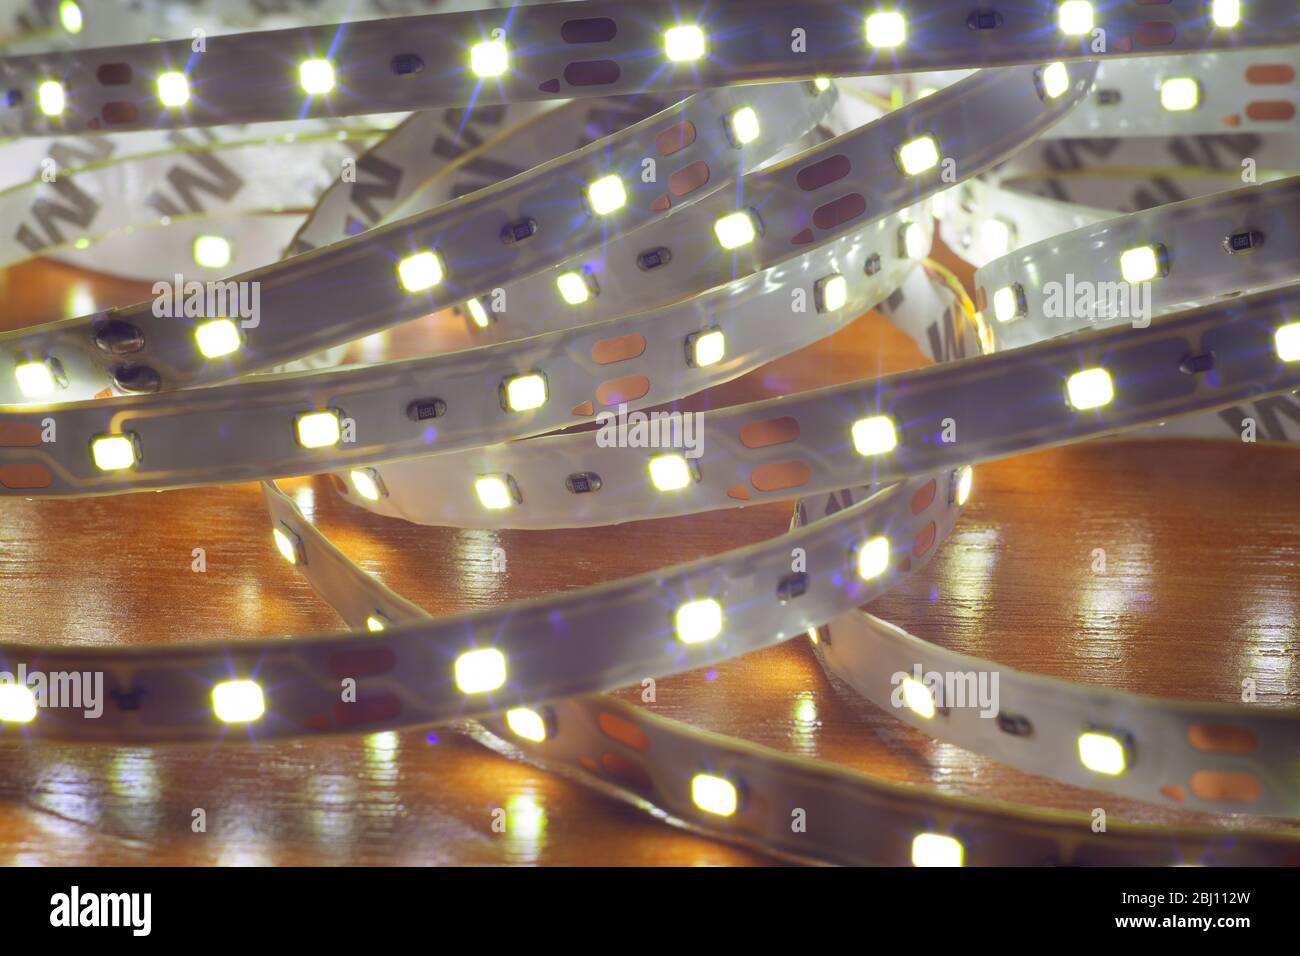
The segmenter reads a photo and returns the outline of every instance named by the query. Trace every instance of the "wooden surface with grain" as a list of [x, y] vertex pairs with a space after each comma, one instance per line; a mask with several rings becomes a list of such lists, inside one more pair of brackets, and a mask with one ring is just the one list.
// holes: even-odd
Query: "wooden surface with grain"
[[[930, 566], [868, 609], [926, 639], [1020, 669], [1094, 685], [1209, 701], [1236, 701], [1243, 678], [1255, 679], [1264, 706], [1300, 706], [1300, 455], [1286, 448], [1227, 442], [1093, 442], [979, 466], [971, 504]], [[495, 755], [452, 733], [425, 729], [400, 733], [235, 746], [127, 747], [8, 743], [0, 747], [0, 864], [765, 864], [763, 855], [666, 827], [631, 807]], [[275, 552], [256, 484], [72, 501], [0, 499], [0, 634], [5, 640], [113, 644], [280, 637], [341, 629], [341, 622]], [[433, 613], [452, 613], [601, 582], [769, 538], [788, 526], [789, 503], [598, 529], [510, 532], [425, 528], [351, 508], [318, 476], [286, 483], [309, 516], [360, 565]], [[656, 712], [706, 728], [924, 788], [1079, 811], [1105, 807], [1112, 820], [1227, 823], [1223, 818], [1117, 799], [1032, 776], [927, 737], [866, 702], [833, 689], [802, 638], [710, 668], [658, 681]], [[700, 405], [733, 404], [915, 366], [923, 360], [911, 342], [873, 313], [830, 338], [700, 397]], [[74, 291], [106, 308], [147, 297], [147, 288], [37, 261], [0, 273], [0, 328], [63, 317]], [[455, 338], [445, 314], [398, 331], [406, 344]], [[1099, 547], [1107, 554], [1106, 573], [1094, 573], [1092, 553]], [[506, 549], [506, 571], [492, 572], [491, 552]], [[191, 571], [194, 548], [205, 549], [207, 571]], [[495, 809], [506, 810], [506, 833], [492, 831]], [[191, 826], [201, 808], [207, 831]]]

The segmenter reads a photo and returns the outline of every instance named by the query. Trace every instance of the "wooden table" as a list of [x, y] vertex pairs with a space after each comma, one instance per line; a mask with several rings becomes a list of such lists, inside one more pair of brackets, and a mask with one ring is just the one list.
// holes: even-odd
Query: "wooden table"
[[[1249, 676], [1266, 705], [1300, 706], [1300, 454], [1263, 444], [1094, 442], [978, 467], [971, 505], [932, 563], [903, 588], [868, 606], [871, 611], [935, 642], [1029, 671], [1151, 694], [1233, 702]], [[160, 864], [762, 864], [766, 857], [662, 826], [638, 811], [495, 755], [452, 733], [407, 733], [244, 746], [107, 747], [9, 743], [0, 748], [0, 863]], [[339, 629], [342, 624], [275, 552], [255, 484], [75, 501], [0, 500], [0, 632], [6, 640], [112, 644], [277, 637]], [[790, 506], [772, 505], [588, 531], [508, 532], [423, 528], [350, 508], [319, 477], [287, 483], [312, 518], [363, 567], [434, 613], [456, 612], [608, 580], [767, 538], [785, 530]], [[833, 691], [803, 638], [658, 684], [656, 711], [700, 726], [921, 787], [1080, 811], [1104, 806], [1112, 819], [1171, 823], [1233, 821], [1109, 797], [1035, 777], [928, 738], [873, 706]], [[835, 383], [921, 363], [913, 344], [873, 313], [830, 338], [702, 397], [717, 406]], [[0, 273], [0, 328], [61, 317], [70, 289], [83, 283], [102, 307], [147, 298], [147, 288], [36, 262]], [[491, 571], [491, 551], [499, 545], [508, 553], [505, 573]], [[495, 808], [507, 809], [507, 833], [491, 830]], [[1091, 571], [1096, 547], [1108, 553], [1106, 574]], [[196, 547], [206, 549], [207, 572], [190, 570]], [[206, 832], [192, 832], [193, 811], [205, 810]], [[416, 342], [427, 322], [401, 333]]]

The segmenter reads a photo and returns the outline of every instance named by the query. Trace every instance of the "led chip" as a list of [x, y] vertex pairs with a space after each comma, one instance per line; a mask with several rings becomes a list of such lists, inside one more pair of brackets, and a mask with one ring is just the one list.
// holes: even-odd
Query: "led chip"
[[1092, 31], [1094, 24], [1094, 9], [1092, 3], [1087, 0], [1067, 0], [1058, 7], [1058, 24], [1061, 31], [1068, 36], [1076, 36], [1088, 34]]
[[857, 551], [857, 569], [859, 577], [864, 581], [873, 579], [883, 574], [888, 567], [890, 555], [890, 546], [887, 538], [879, 535], [868, 540]]
[[723, 615], [721, 606], [715, 599], [705, 598], [683, 604], [677, 609], [675, 617], [675, 628], [678, 639], [685, 644], [697, 644], [712, 640], [722, 631]]
[[230, 241], [222, 236], [206, 234], [196, 237], [193, 244], [192, 253], [195, 263], [201, 267], [212, 269], [222, 269], [230, 264], [233, 252]]
[[310, 449], [335, 446], [341, 441], [341, 429], [339, 413], [333, 409], [319, 412], [305, 413], [296, 417], [295, 424], [297, 439], [302, 447]]
[[370, 501], [378, 501], [383, 495], [382, 486], [374, 469], [365, 468], [351, 470], [349, 476], [354, 489], [359, 496]]
[[296, 565], [300, 563], [301, 557], [301, 541], [281, 528], [277, 527], [273, 529], [273, 539], [280, 554], [289, 564]]
[[962, 844], [954, 838], [946, 835], [931, 833], [920, 833], [913, 839], [911, 857], [913, 865], [919, 867], [959, 867], [963, 865], [964, 852]]
[[57, 81], [49, 80], [41, 83], [37, 88], [38, 104], [41, 112], [48, 117], [57, 117], [63, 113], [66, 103], [66, 95], [63, 85]]
[[756, 111], [751, 106], [745, 106], [731, 114], [729, 127], [731, 138], [736, 145], [746, 145], [759, 137], [761, 130], [759, 119]]
[[1121, 254], [1120, 262], [1121, 274], [1126, 281], [1136, 284], [1163, 276], [1167, 271], [1166, 261], [1168, 256], [1163, 246], [1155, 244], [1128, 249]]
[[999, 289], [993, 295], [993, 309], [996, 320], [1001, 323], [1008, 322], [1025, 314], [1025, 302], [1023, 289], [1017, 284]]
[[624, 206], [627, 200], [627, 195], [621, 179], [616, 175], [611, 174], [601, 178], [590, 184], [587, 191], [588, 204], [594, 213], [601, 216], [609, 214]]
[[136, 446], [134, 433], [122, 435], [102, 435], [94, 438], [91, 443], [92, 454], [96, 466], [104, 472], [132, 468], [136, 462]]
[[471, 71], [480, 78], [492, 78], [502, 76], [509, 68], [509, 56], [506, 44], [500, 40], [490, 40], [475, 44], [471, 49]]
[[901, 681], [902, 697], [905, 706], [914, 713], [924, 719], [932, 719], [937, 712], [933, 694], [925, 684], [912, 677], [905, 676]]
[[185, 105], [190, 97], [189, 83], [185, 74], [176, 70], [159, 75], [157, 82], [157, 91], [160, 102], [167, 107], [180, 107]]
[[909, 259], [918, 259], [923, 258], [928, 250], [927, 234], [924, 227], [919, 222], [910, 222], [903, 226], [900, 234], [901, 238], [901, 253]]
[[843, 275], [836, 274], [819, 280], [815, 287], [815, 299], [818, 312], [832, 312], [837, 311], [846, 305], [848, 296], [847, 281]]
[[1094, 772], [1112, 776], [1121, 774], [1127, 767], [1126, 749], [1123, 743], [1115, 737], [1104, 733], [1091, 731], [1080, 734], [1077, 742], [1079, 759], [1083, 766]]
[[897, 158], [900, 166], [906, 174], [914, 176], [933, 168], [938, 164], [940, 158], [935, 140], [930, 136], [922, 136], [907, 142], [900, 146], [897, 152]]
[[534, 710], [527, 708], [514, 708], [506, 711], [506, 722], [511, 731], [521, 738], [537, 743], [545, 741], [547, 737], [546, 723], [542, 716]]
[[998, 218], [984, 220], [979, 224], [980, 239], [990, 253], [999, 257], [1011, 251], [1014, 239], [1014, 229], [1010, 223]]
[[648, 466], [652, 484], [660, 491], [674, 491], [687, 487], [692, 481], [693, 473], [689, 463], [681, 454], [665, 454], [651, 459]]
[[368, 616], [366, 620], [367, 631], [374, 633], [386, 631], [386, 623], [384, 618], [376, 613]]
[[322, 95], [331, 91], [335, 84], [335, 76], [333, 67], [329, 59], [308, 59], [299, 65], [299, 78], [302, 89], [310, 95]]
[[1289, 323], [1278, 328], [1275, 332], [1275, 346], [1280, 360], [1286, 362], [1300, 360], [1300, 321]]
[[587, 302], [591, 296], [593, 283], [589, 279], [589, 274], [585, 269], [581, 272], [571, 271], [560, 274], [556, 280], [557, 289], [566, 303], [576, 306]]
[[61, 0], [59, 7], [60, 24], [67, 33], [74, 35], [81, 33], [84, 23], [83, 14], [76, 0]]
[[412, 293], [423, 291], [438, 285], [444, 277], [444, 272], [441, 257], [434, 251], [423, 251], [401, 259], [397, 270], [400, 283], [405, 290]]
[[519, 497], [513, 481], [508, 475], [501, 476], [485, 475], [477, 478], [475, 484], [476, 493], [483, 507], [488, 510], [503, 510], [518, 502]]
[[265, 701], [262, 689], [255, 681], [244, 679], [226, 681], [219, 683], [213, 687], [211, 694], [213, 709], [218, 719], [227, 723], [245, 723], [255, 721], [265, 713]]
[[22, 684], [5, 682], [0, 684], [0, 721], [15, 723], [28, 723], [35, 718], [37, 711], [37, 702], [34, 692], [28, 687]]
[[872, 47], [878, 49], [891, 49], [902, 45], [906, 39], [906, 22], [901, 13], [892, 11], [874, 13], [866, 18], [866, 41]]
[[1241, 0], [1213, 0], [1211, 11], [1214, 25], [1221, 28], [1231, 28], [1239, 25], [1241, 18]]
[[857, 421], [852, 425], [851, 434], [855, 449], [863, 456], [883, 454], [893, 450], [897, 445], [897, 435], [895, 425], [888, 416], [871, 416]]
[[747, 211], [739, 211], [720, 218], [715, 223], [714, 228], [717, 239], [723, 248], [727, 250], [733, 250], [752, 242], [757, 234], [753, 215]]
[[674, 26], [664, 33], [664, 44], [667, 57], [671, 62], [688, 62], [697, 60], [704, 56], [706, 44], [705, 35], [702, 29], [695, 25]]
[[237, 351], [241, 345], [241, 334], [234, 322], [226, 318], [212, 319], [200, 325], [195, 330], [195, 337], [200, 353], [206, 358], [211, 359], [221, 357]]
[[1186, 77], [1165, 79], [1162, 83], [1160, 89], [1161, 106], [1167, 111], [1175, 112], [1188, 111], [1198, 108], [1200, 95], [1199, 83], [1194, 79]]
[[493, 647], [464, 652], [456, 659], [454, 667], [456, 684], [462, 693], [469, 694], [488, 692], [500, 688], [506, 682], [506, 660], [502, 652]]
[[1044, 67], [1040, 76], [1043, 92], [1046, 98], [1051, 99], [1057, 98], [1066, 92], [1070, 86], [1070, 79], [1068, 69], [1065, 63], [1057, 61]]
[[479, 328], [487, 328], [490, 323], [490, 318], [486, 309], [478, 299], [471, 299], [466, 301], [466, 308], [474, 324]]
[[973, 485], [973, 468], [970, 466], [966, 466], [961, 469], [958, 476], [956, 496], [956, 504], [963, 507], [969, 499]]
[[692, 780], [692, 800], [699, 809], [705, 812], [724, 817], [734, 815], [738, 805], [738, 794], [735, 786], [723, 777], [701, 773], [694, 776]]
[[687, 352], [690, 364], [695, 367], [707, 367], [718, 363], [725, 355], [725, 337], [723, 331], [716, 328], [692, 334], [687, 340]]
[[36, 398], [51, 394], [60, 386], [60, 368], [54, 359], [46, 358], [41, 360], [24, 362], [17, 365], [15, 371], [18, 386], [25, 398]]
[[1072, 374], [1067, 381], [1067, 391], [1069, 403], [1078, 410], [1084, 410], [1102, 407], [1110, 403], [1114, 396], [1113, 382], [1108, 372], [1101, 368], [1093, 368]]
[[506, 409], [517, 412], [532, 410], [544, 406], [549, 396], [545, 377], [537, 372], [506, 379], [502, 385]]

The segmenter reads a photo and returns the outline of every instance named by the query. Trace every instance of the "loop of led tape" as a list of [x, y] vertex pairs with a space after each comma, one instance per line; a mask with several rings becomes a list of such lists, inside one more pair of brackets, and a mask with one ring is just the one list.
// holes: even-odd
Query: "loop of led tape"
[[[569, 759], [591, 771], [579, 755], [587, 743], [614, 740], [623, 750], [607, 752], [603, 774], [684, 822], [794, 856], [850, 862], [963, 862], [964, 852], [979, 852], [978, 862], [1293, 862], [1298, 844], [1284, 836], [1123, 828], [1114, 842], [1081, 840], [1082, 824], [1063, 815], [1008, 812], [993, 805], [917, 794], [681, 727], [598, 699], [554, 699], [614, 687], [655, 674], [671, 673], [789, 636], [859, 605], [918, 566], [952, 525], [963, 497], [969, 462], [1296, 389], [1300, 376], [1289, 333], [1300, 295], [1293, 287], [1157, 320], [1136, 346], [1107, 328], [981, 360], [892, 377], [871, 388], [851, 386], [712, 415], [710, 445], [723, 444], [722, 427], [783, 414], [798, 421], [799, 446], [820, 471], [808, 493], [869, 480], [906, 479], [785, 538], [705, 561], [568, 595], [454, 619], [406, 625], [419, 611], [365, 578], [269, 485], [267, 495], [281, 548], [353, 625], [392, 633], [167, 650], [97, 651], [8, 646], [5, 657], [43, 667], [104, 670], [117, 706], [95, 726], [52, 710], [22, 727], [27, 734], [92, 739], [205, 739], [219, 726], [201, 704], [208, 691], [217, 717], [236, 725], [254, 720], [257, 735], [381, 727], [491, 713], [517, 703], [556, 701], [540, 711], [518, 710], [488, 724], [498, 735], [522, 739], [541, 762]], [[773, 793], [789, 793], [831, 815], [872, 813], [880, 828], [854, 828], [858, 840], [832, 843], [783, 840], [789, 814], [763, 795], [770, 779]], [[953, 407], [995, 404], [1005, 398], [975, 442], [963, 437], [962, 454], [908, 444]], [[336, 707], [338, 669], [365, 675], [372, 695], [353, 710]], [[1168, 11], [1191, 33], [1224, 38], [1207, 24], [1206, 4], [1183, 3]], [[547, 632], [566, 647], [558, 660], [530, 653], [527, 635]], [[1111, 11], [1106, 25], [1129, 41], [1144, 34], [1131, 11]], [[542, 753], [558, 714], [564, 718], [567, 752], [548, 758]], [[805, 547], [813, 573], [790, 575], [788, 548]], [[1296, 809], [1271, 778], [1264, 805], [1288, 813]], [[826, 660], [856, 639], [842, 622], [838, 617]], [[885, 419], [896, 445], [885, 449], [879, 421], [857, 434], [863, 411]], [[1030, 413], [1012, 407], [1011, 394], [1053, 395]], [[616, 614], [626, 640], [611, 641], [596, 622]], [[923, 65], [905, 47], [885, 72]], [[1033, 60], [1021, 50], [977, 58], [982, 63]], [[911, 542], [917, 560], [895, 564], [892, 544]], [[1075, 388], [1075, 376], [1100, 371], [1109, 385]], [[1152, 771], [1123, 788], [1151, 799]], [[1213, 375], [1194, 365], [1188, 372], [1186, 358], [1205, 354], [1214, 355]], [[856, 445], [858, 471], [849, 475], [838, 451]], [[516, 455], [566, 438], [534, 440], [509, 449]], [[1003, 90], [985, 76], [973, 78], [965, 89]], [[1270, 42], [1293, 39], [1280, 15]], [[1255, 288], [1286, 281], [1285, 263]], [[991, 153], [961, 171], [967, 177], [997, 158]], [[32, 64], [12, 60], [0, 64], [11, 76]], [[1256, 2], [1254, 24], [1278, 12]], [[968, 390], [951, 406], [941, 390]], [[666, 511], [697, 510], [698, 502], [682, 502]], [[758, 257], [750, 269], [785, 261]], [[1237, 715], [1243, 729], [1256, 731], [1251, 717]], [[928, 116], [916, 108], [905, 115], [909, 122]], [[975, 319], [988, 346], [987, 319]], [[1265, 733], [1264, 755], [1278, 752]], [[934, 190], [915, 188], [913, 201]], [[694, 207], [673, 219], [688, 222]]]

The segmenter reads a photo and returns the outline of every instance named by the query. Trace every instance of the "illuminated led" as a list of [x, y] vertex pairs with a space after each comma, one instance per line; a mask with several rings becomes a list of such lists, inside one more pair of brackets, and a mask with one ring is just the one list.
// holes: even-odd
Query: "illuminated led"
[[133, 467], [136, 461], [136, 451], [133, 436], [127, 435], [103, 435], [93, 439], [91, 444], [93, 458], [96, 465], [102, 471], [124, 470]]
[[1102, 407], [1110, 403], [1114, 396], [1113, 382], [1108, 372], [1100, 367], [1074, 373], [1067, 381], [1067, 391], [1070, 404], [1076, 409], [1083, 410]]
[[20, 390], [25, 397], [34, 398], [49, 394], [55, 391], [58, 386], [58, 381], [48, 360], [23, 362], [16, 366], [16, 378]]
[[299, 563], [299, 553], [297, 542], [279, 527], [273, 529], [273, 538], [278, 551], [288, 563], [295, 565]]
[[373, 473], [368, 469], [353, 469], [349, 476], [354, 489], [359, 496], [370, 501], [377, 501], [382, 495], [380, 485]]
[[211, 696], [214, 711], [219, 720], [228, 723], [244, 723], [258, 720], [265, 712], [265, 702], [262, 688], [253, 680], [233, 680], [222, 682], [213, 687]]
[[730, 816], [735, 813], [738, 805], [738, 795], [735, 786], [729, 781], [722, 777], [706, 774], [696, 774], [692, 781], [692, 800], [701, 811], [721, 816]]
[[587, 192], [588, 203], [593, 211], [598, 215], [606, 215], [615, 211], [625, 205], [627, 197], [623, 183], [619, 177], [611, 174], [595, 181], [589, 185]]
[[917, 715], [924, 719], [932, 719], [937, 712], [932, 692], [921, 682], [912, 677], [904, 677], [901, 682], [902, 695], [903, 701], [907, 708]]
[[888, 416], [873, 416], [856, 421], [853, 425], [851, 432], [855, 448], [862, 455], [867, 456], [887, 453], [897, 446], [897, 436], [894, 424]]
[[310, 59], [301, 64], [299, 70], [300, 83], [304, 91], [310, 95], [321, 95], [330, 92], [335, 84], [335, 78], [333, 66], [328, 59]]
[[1070, 79], [1068, 69], [1064, 62], [1054, 62], [1043, 68], [1041, 76], [1044, 94], [1050, 99], [1058, 98], [1068, 90], [1070, 85]]
[[969, 499], [973, 484], [973, 467], [967, 466], [960, 471], [957, 488], [956, 503], [960, 506], [964, 505]]
[[1086, 768], [1094, 772], [1113, 776], [1120, 774], [1125, 770], [1127, 764], [1124, 744], [1112, 735], [1096, 732], [1085, 732], [1078, 737], [1078, 753], [1080, 761]]
[[699, 59], [705, 55], [705, 34], [700, 27], [694, 25], [674, 26], [664, 33], [665, 52], [669, 60], [675, 62], [687, 62]]
[[1121, 273], [1124, 279], [1132, 284], [1154, 279], [1162, 275], [1161, 247], [1149, 245], [1129, 249], [1122, 253], [1120, 261]]
[[490, 78], [502, 76], [509, 68], [509, 56], [506, 44], [500, 40], [490, 40], [475, 44], [471, 49], [471, 69], [475, 75], [481, 78]]
[[721, 605], [715, 599], [705, 598], [683, 604], [677, 609], [675, 617], [675, 626], [678, 639], [684, 644], [696, 644], [710, 641], [720, 633], [722, 628], [723, 616]]
[[511, 507], [515, 502], [515, 497], [507, 478], [498, 476], [483, 476], [476, 479], [475, 487], [476, 493], [483, 507], [488, 510], [501, 510]]
[[859, 577], [863, 580], [871, 580], [881, 575], [887, 569], [890, 555], [890, 548], [888, 539], [882, 536], [876, 536], [865, 542], [859, 549], [857, 555], [857, 568]]
[[219, 318], [204, 323], [195, 328], [195, 337], [200, 352], [205, 358], [212, 359], [230, 354], [238, 350], [241, 344], [241, 337], [239, 329], [234, 322], [226, 318]]
[[547, 402], [548, 392], [545, 378], [542, 374], [533, 373], [505, 380], [504, 387], [507, 407], [512, 411], [519, 412], [539, 408]]
[[825, 77], [818, 77], [813, 80], [815, 90], [819, 93], [824, 92], [830, 89], [831, 83], [830, 79]]
[[817, 627], [810, 627], [806, 633], [811, 642], [815, 645], [819, 644], [819, 639]]
[[387, 628], [384, 620], [380, 616], [371, 614], [366, 619], [367, 630], [370, 632], [382, 632]]
[[490, 323], [490, 319], [486, 309], [478, 299], [471, 299], [466, 302], [466, 308], [472, 320], [477, 327], [482, 328], [486, 328]]
[[902, 248], [904, 253], [908, 258], [917, 259], [923, 258], [927, 251], [927, 239], [925, 229], [920, 223], [913, 222], [905, 225], [902, 232]]
[[457, 686], [465, 694], [481, 693], [494, 690], [502, 686], [506, 679], [506, 660], [502, 652], [494, 648], [485, 648], [462, 653], [456, 660], [454, 667]]
[[11, 683], [0, 683], [0, 721], [19, 723], [28, 723], [36, 717], [37, 703], [33, 690], [23, 684]]
[[44, 115], [54, 117], [61, 115], [65, 108], [66, 98], [63, 86], [58, 81], [48, 80], [40, 84], [37, 91], [39, 108]]
[[690, 339], [691, 364], [697, 367], [704, 367], [716, 364], [725, 356], [725, 335], [719, 328], [707, 331], [694, 334]]
[[1241, 5], [1240, 0], [1212, 0], [1212, 18], [1215, 25], [1221, 28], [1229, 28], [1237, 26], [1241, 19]]
[[188, 80], [184, 73], [172, 71], [160, 75], [157, 80], [157, 90], [159, 98], [163, 105], [169, 107], [179, 107], [185, 105], [190, 97], [190, 93]]
[[979, 228], [981, 240], [989, 252], [998, 257], [1011, 251], [1013, 240], [1013, 229], [1006, 221], [996, 218], [981, 221]]
[[999, 288], [993, 295], [993, 308], [996, 321], [1004, 323], [1010, 321], [1023, 313], [1021, 306], [1022, 298], [1018, 288], [1014, 286]]
[[899, 12], [878, 12], [866, 17], [866, 40], [869, 45], [878, 49], [890, 49], [902, 45], [906, 38], [906, 21]]
[[651, 459], [649, 463], [649, 471], [652, 483], [659, 491], [668, 491], [679, 490], [688, 486], [691, 482], [693, 475], [689, 464], [681, 454], [666, 454]]
[[530, 708], [516, 708], [506, 711], [506, 722], [511, 731], [521, 738], [538, 743], [545, 741], [547, 734], [545, 721], [540, 714]]
[[913, 865], [919, 867], [959, 867], [963, 865], [964, 852], [962, 844], [954, 838], [946, 835], [931, 833], [921, 833], [913, 839], [911, 857]]
[[1195, 109], [1199, 104], [1199, 85], [1196, 79], [1185, 77], [1167, 79], [1162, 82], [1160, 90], [1160, 98], [1162, 107], [1168, 111], [1187, 111]]
[[74, 35], [80, 33], [83, 27], [83, 15], [78, 3], [73, 0], [62, 0], [59, 6], [59, 16], [61, 25], [66, 32]]
[[832, 312], [843, 308], [847, 301], [847, 281], [844, 276], [836, 274], [819, 280], [816, 289], [816, 299], [818, 310], [822, 312]]
[[1094, 27], [1094, 11], [1092, 3], [1087, 0], [1067, 0], [1058, 7], [1058, 23], [1062, 32], [1071, 36], [1088, 34]]
[[204, 268], [219, 269], [228, 266], [232, 258], [232, 246], [228, 239], [218, 235], [199, 235], [194, 241], [192, 249], [193, 258], [196, 264]]
[[1279, 358], [1285, 362], [1300, 360], [1300, 320], [1280, 327], [1275, 332], [1275, 345]]
[[717, 238], [724, 249], [733, 250], [752, 242], [755, 238], [757, 233], [752, 215], [746, 211], [740, 211], [725, 216], [716, 221], [714, 227]]
[[298, 442], [306, 449], [336, 446], [341, 440], [341, 427], [338, 412], [331, 410], [308, 413], [297, 416], [295, 423]]
[[442, 281], [444, 273], [441, 257], [434, 251], [423, 251], [402, 259], [397, 268], [400, 283], [406, 291], [414, 293], [434, 287]]
[[935, 167], [939, 161], [939, 153], [934, 139], [929, 136], [922, 136], [903, 144], [898, 150], [898, 161], [904, 172], [909, 175], [917, 175]]
[[571, 305], [581, 305], [589, 300], [591, 291], [585, 272], [567, 272], [558, 276], [556, 282], [557, 287], [564, 301]]
[[741, 145], [748, 144], [759, 137], [761, 129], [757, 113], [752, 107], [746, 106], [733, 113], [730, 118], [730, 125], [731, 135], [735, 143]]

